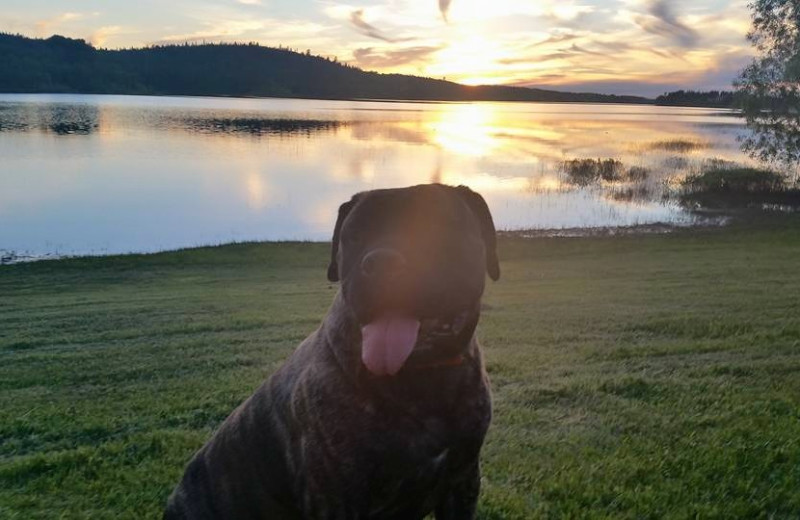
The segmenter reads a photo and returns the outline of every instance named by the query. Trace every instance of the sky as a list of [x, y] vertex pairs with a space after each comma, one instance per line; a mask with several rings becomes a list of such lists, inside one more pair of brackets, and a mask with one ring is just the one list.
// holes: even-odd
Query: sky
[[473, 84], [505, 84], [565, 90], [654, 96], [678, 88], [707, 89], [729, 88], [737, 72], [751, 60], [752, 52], [745, 36], [751, 24], [746, 0], [344, 0], [0, 0], [0, 31], [45, 38], [55, 34], [84, 39], [99, 47], [114, 48], [183, 42], [258, 42], [266, 45], [287, 47], [333, 58], [369, 70], [420, 75]]

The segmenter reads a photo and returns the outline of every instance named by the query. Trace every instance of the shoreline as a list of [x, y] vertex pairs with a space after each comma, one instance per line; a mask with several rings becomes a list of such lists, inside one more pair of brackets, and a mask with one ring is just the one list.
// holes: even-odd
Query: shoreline
[[498, 235], [505, 238], [587, 238], [667, 234], [679, 231], [690, 231], [723, 228], [732, 222], [733, 216], [721, 216], [716, 218], [706, 218], [690, 224], [668, 223], [660, 223], [640, 224], [625, 226], [578, 227], [566, 228], [532, 229], [515, 230], [498, 230]]
[[[673, 232], [711, 229], [726, 227], [733, 219], [730, 215], [711, 218], [705, 216], [690, 224], [660, 222], [627, 226], [613, 226], [529, 229], [505, 230], [501, 229], [497, 231], [498, 237], [531, 239], [550, 238], [587, 238], [668, 234]], [[224, 242], [216, 244], [207, 244], [154, 251], [133, 251], [121, 253], [73, 253], [69, 254], [47, 253], [39, 254], [0, 249], [0, 267], [29, 263], [80, 258], [98, 258], [128, 256], [146, 256], [212, 248], [219, 248], [247, 244], [325, 244], [327, 240], [299, 240], [261, 240]]]
[[279, 100], [340, 101], [351, 102], [404, 103], [437, 104], [505, 103], [544, 104], [575, 105], [608, 105], [631, 106], [646, 106], [689, 109], [718, 110], [738, 115], [738, 110], [734, 107], [727, 107], [696, 105], [660, 104], [651, 99], [640, 102], [608, 101], [569, 101], [486, 99], [430, 99], [426, 98], [414, 99], [380, 98], [342, 97], [270, 96], [256, 96], [215, 94], [174, 94], [140, 93], [90, 92], [64, 91], [46, 91], [10, 92], [0, 91], [0, 95], [87, 95], [110, 96], [151, 97], [202, 98], [225, 99], [262, 100], [274, 99]]
[[593, 105], [644, 106], [678, 108], [712, 110], [717, 110], [736, 113], [735, 109], [731, 107], [723, 107], [690, 105], [669, 105], [656, 103], [652, 100], [647, 102], [595, 101], [566, 101], [487, 99], [409, 99], [383, 98], [339, 97], [271, 96], [243, 96], [219, 94], [173, 94], [139, 93], [91, 92], [61, 91], [43, 92], [38, 91], [18, 92], [10, 92], [0, 91], [0, 95], [19, 96], [40, 95], [44, 96], [53, 95], [84, 95], [107, 96], [149, 97], [160, 98], [168, 97], [183, 98], [196, 98], [258, 100], [295, 100], [392, 103], [449, 104], [494, 103], [554, 104], [563, 105]]

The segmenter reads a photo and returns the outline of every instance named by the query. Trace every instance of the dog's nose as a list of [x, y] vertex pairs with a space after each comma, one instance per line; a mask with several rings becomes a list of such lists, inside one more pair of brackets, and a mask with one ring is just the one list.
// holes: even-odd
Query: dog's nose
[[364, 276], [371, 278], [375, 277], [394, 278], [401, 274], [405, 270], [407, 262], [403, 255], [394, 250], [385, 248], [380, 248], [371, 251], [364, 256], [361, 263], [361, 270]]

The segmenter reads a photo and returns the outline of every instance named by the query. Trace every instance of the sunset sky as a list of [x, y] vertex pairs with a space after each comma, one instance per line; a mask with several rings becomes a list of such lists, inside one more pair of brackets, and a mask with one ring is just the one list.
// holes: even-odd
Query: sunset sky
[[97, 46], [113, 48], [173, 42], [257, 41], [266, 45], [282, 45], [338, 59], [368, 70], [417, 74], [473, 84], [510, 84], [567, 90], [656, 95], [675, 88], [726, 88], [752, 54], [745, 38], [750, 23], [746, 0], [360, 0], [343, 2], [319, 0], [95, 0], [50, 1], [46, 0], [0, 0], [0, 31], [43, 37], [58, 34], [85, 39]]

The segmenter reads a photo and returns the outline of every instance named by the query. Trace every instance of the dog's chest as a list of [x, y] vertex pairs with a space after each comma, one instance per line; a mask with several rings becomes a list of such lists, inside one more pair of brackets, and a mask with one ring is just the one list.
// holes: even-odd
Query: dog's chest
[[416, 378], [411, 392], [389, 386], [356, 389], [332, 378], [323, 379], [325, 384], [299, 386], [292, 403], [295, 436], [289, 460], [290, 472], [296, 479], [296, 495], [303, 504], [304, 518], [327, 518], [391, 520], [422, 519], [440, 501], [446, 486], [476, 458], [491, 414], [488, 388], [479, 372], [453, 384], [444, 385], [433, 378]]
[[[401, 414], [378, 407], [371, 411], [364, 410], [357, 421], [353, 416], [340, 423], [329, 421], [325, 427], [308, 431], [301, 440], [302, 469], [297, 467], [308, 518], [340, 518], [408, 519], [421, 518], [436, 505], [457, 467], [461, 446], [457, 440], [464, 437], [463, 424], [442, 417], [419, 414], [419, 410], [407, 410]], [[477, 430], [475, 442], [480, 445], [483, 433]], [[320, 497], [338, 496], [338, 500], [333, 503]]]
[[397, 472], [397, 468], [384, 468], [382, 477], [377, 477], [370, 484], [370, 498], [368, 510], [371, 518], [413, 518], [417, 515], [423, 515], [434, 507], [448, 481], [447, 461], [450, 450], [446, 448], [437, 454], [423, 459], [419, 458], [413, 468], [409, 467], [403, 472]]

